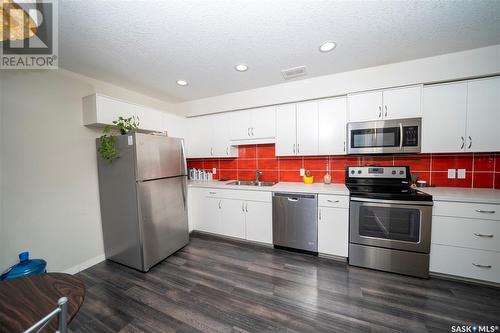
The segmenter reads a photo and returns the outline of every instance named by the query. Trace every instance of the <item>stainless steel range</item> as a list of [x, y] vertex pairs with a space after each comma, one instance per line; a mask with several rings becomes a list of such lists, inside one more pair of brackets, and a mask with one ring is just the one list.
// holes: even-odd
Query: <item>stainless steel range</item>
[[431, 233], [432, 205], [432, 196], [410, 187], [410, 168], [406, 166], [368, 167], [346, 167], [346, 184], [350, 192], [350, 221], [349, 264], [359, 266], [420, 277], [427, 278], [429, 273], [429, 260]]

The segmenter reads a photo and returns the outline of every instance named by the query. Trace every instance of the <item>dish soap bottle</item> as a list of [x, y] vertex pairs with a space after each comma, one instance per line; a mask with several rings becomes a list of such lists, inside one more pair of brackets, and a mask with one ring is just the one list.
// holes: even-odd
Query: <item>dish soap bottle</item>
[[331, 176], [329, 172], [327, 172], [324, 176], [324, 183], [327, 184], [331, 184]]

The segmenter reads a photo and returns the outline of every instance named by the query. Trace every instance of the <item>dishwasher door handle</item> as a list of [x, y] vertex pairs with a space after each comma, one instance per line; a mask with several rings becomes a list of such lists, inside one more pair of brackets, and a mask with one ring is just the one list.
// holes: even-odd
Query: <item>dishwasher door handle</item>
[[294, 198], [288, 197], [287, 200], [293, 202], [298, 202], [299, 200], [299, 198]]

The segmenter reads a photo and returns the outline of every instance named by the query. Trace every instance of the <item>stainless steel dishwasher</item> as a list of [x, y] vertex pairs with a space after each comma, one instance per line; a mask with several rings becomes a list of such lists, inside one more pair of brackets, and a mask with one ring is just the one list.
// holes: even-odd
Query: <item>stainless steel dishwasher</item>
[[273, 207], [273, 244], [278, 247], [284, 247], [317, 253], [317, 230], [318, 226], [317, 213], [317, 194], [286, 193], [275, 192], [272, 199]]

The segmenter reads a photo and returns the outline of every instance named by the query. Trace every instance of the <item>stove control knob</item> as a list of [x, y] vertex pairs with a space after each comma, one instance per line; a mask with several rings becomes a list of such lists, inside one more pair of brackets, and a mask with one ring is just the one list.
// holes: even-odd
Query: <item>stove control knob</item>
[[358, 170], [358, 174], [361, 174], [363, 172], [360, 170]]
[[400, 173], [398, 174], [403, 175], [404, 173], [404, 171], [402, 170], [398, 172]]
[[351, 174], [355, 174], [355, 170], [351, 170]]
[[394, 169], [392, 172], [393, 175], [396, 175], [396, 171]]

